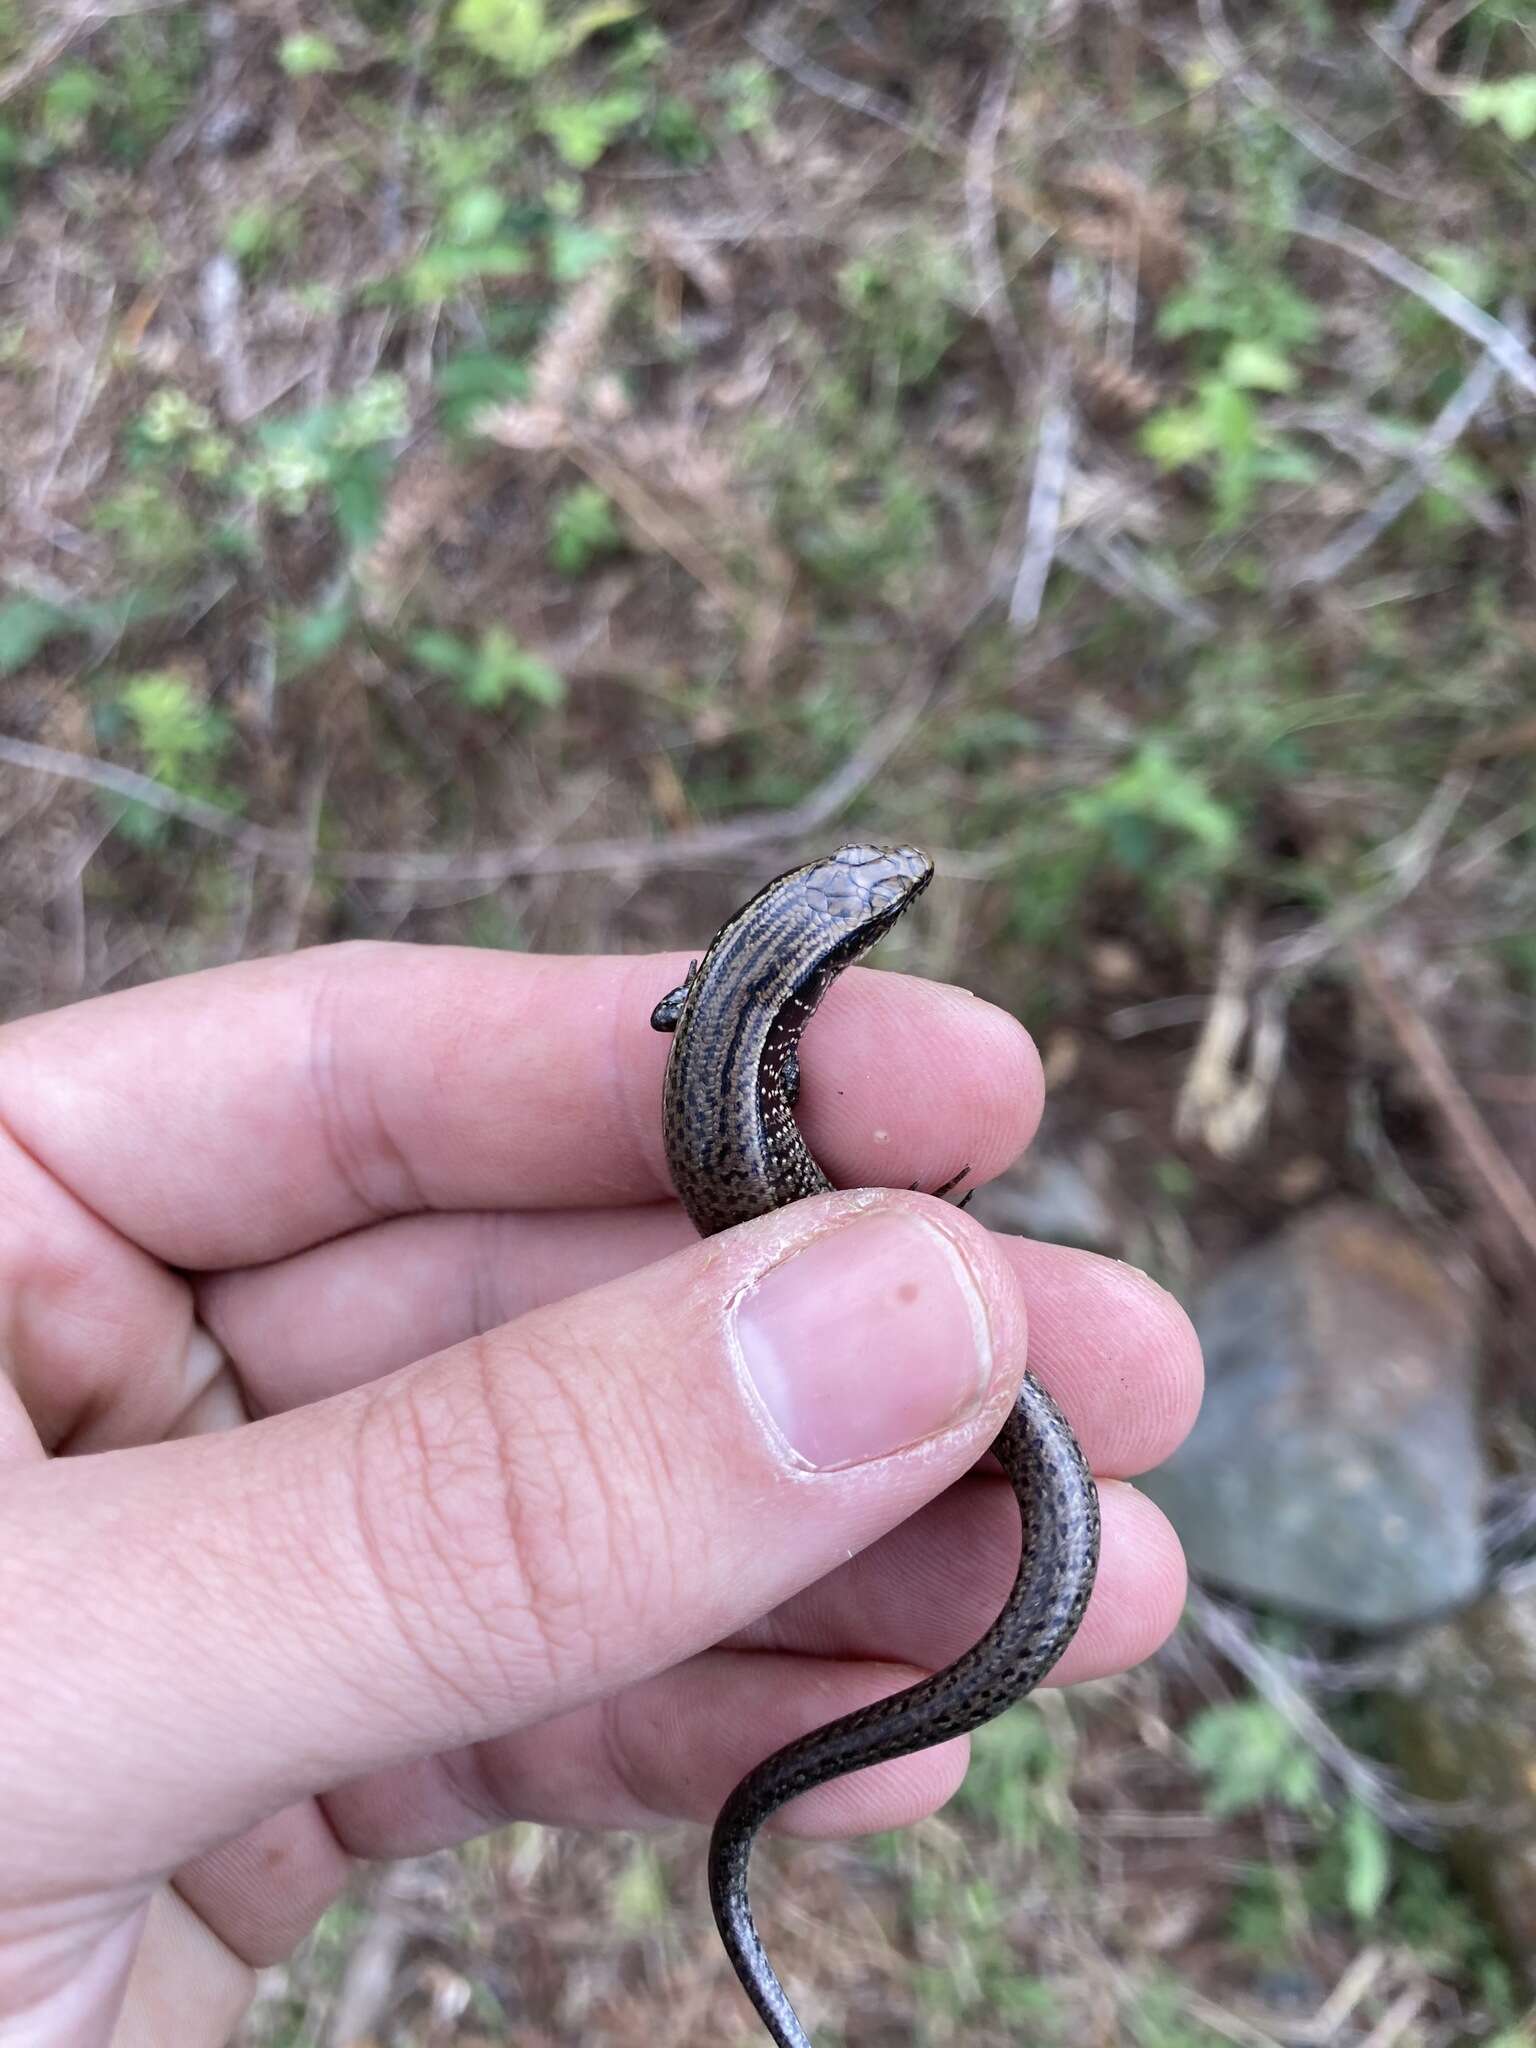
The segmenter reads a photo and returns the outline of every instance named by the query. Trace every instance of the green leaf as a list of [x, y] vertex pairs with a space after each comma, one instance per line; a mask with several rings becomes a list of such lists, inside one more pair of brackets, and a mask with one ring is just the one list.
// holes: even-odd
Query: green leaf
[[353, 548], [364, 546], [377, 535], [386, 500], [388, 480], [393, 467], [393, 458], [383, 448], [371, 448], [360, 452], [338, 467], [331, 484], [337, 524], [344, 540]]
[[465, 351], [446, 360], [437, 373], [434, 386], [442, 421], [454, 433], [464, 430], [485, 406], [525, 398], [530, 385], [526, 365], [519, 359], [489, 351]]
[[1265, 342], [1254, 340], [1234, 340], [1223, 355], [1222, 372], [1228, 382], [1236, 387], [1281, 393], [1293, 389], [1297, 380], [1295, 370], [1283, 354]]
[[187, 787], [186, 769], [217, 756], [226, 744], [227, 730], [224, 720], [200, 699], [183, 676], [172, 670], [148, 672], [127, 679], [116, 691], [116, 701], [134, 726], [140, 748], [147, 757], [152, 775], [174, 787]]
[[639, 0], [593, 0], [558, 21], [552, 21], [544, 0], [458, 0], [451, 18], [453, 29], [482, 57], [521, 78], [531, 78], [570, 54], [599, 30], [633, 19], [640, 11]]
[[613, 141], [645, 111], [647, 97], [637, 89], [626, 89], [577, 101], [555, 102], [539, 108], [537, 117], [539, 128], [550, 138], [562, 160], [575, 169], [588, 169], [597, 162]]
[[551, 228], [547, 240], [549, 275], [554, 282], [569, 283], [579, 280], [612, 256], [616, 247], [616, 238], [607, 232], [581, 224], [559, 222]]
[[295, 33], [284, 38], [279, 48], [279, 63], [290, 76], [301, 77], [334, 71], [340, 68], [341, 58], [334, 44], [326, 36], [310, 33]]
[[501, 225], [507, 210], [507, 200], [492, 185], [476, 184], [455, 195], [446, 209], [442, 220], [445, 239], [461, 245], [488, 242]]
[[1427, 269], [1477, 304], [1486, 306], [1497, 288], [1497, 270], [1489, 255], [1470, 243], [1439, 245], [1426, 252], [1423, 261]]
[[320, 662], [342, 644], [356, 619], [356, 610], [350, 592], [334, 604], [290, 615], [278, 621], [276, 628], [280, 673], [286, 679], [299, 675]]
[[405, 281], [409, 296], [418, 304], [431, 304], [451, 296], [455, 288], [483, 277], [512, 277], [524, 275], [531, 266], [531, 255], [526, 245], [512, 240], [467, 247], [443, 245], [428, 248], [406, 272]]
[[1141, 429], [1139, 439], [1144, 452], [1162, 467], [1172, 470], [1195, 462], [1212, 452], [1215, 436], [1205, 412], [1202, 408], [1184, 407], [1160, 411], [1147, 420]]
[[512, 635], [503, 628], [496, 625], [486, 630], [471, 672], [463, 680], [462, 695], [474, 708], [499, 709], [514, 693], [547, 708], [555, 708], [565, 699], [565, 679], [551, 665], [520, 647]]
[[617, 1925], [631, 1933], [656, 1927], [669, 1917], [671, 1904], [664, 1869], [654, 1847], [641, 1841], [635, 1845], [626, 1866], [611, 1883], [608, 1894], [608, 1907]]
[[114, 96], [111, 81], [101, 73], [85, 65], [64, 65], [54, 70], [43, 90], [41, 108], [43, 130], [49, 141], [69, 148], [82, 141], [90, 115], [98, 108], [109, 104]]
[[610, 501], [597, 486], [585, 482], [574, 486], [557, 499], [551, 510], [549, 525], [549, 560], [560, 573], [579, 577], [592, 562], [620, 550], [624, 541]]
[[1536, 73], [1521, 73], [1499, 81], [1475, 84], [1465, 87], [1451, 101], [1466, 121], [1474, 125], [1492, 122], [1513, 142], [1522, 143], [1536, 138]]
[[1290, 1723], [1265, 1701], [1250, 1699], [1207, 1708], [1196, 1717], [1185, 1735], [1191, 1757], [1206, 1780], [1206, 1808], [1214, 1817], [1240, 1812], [1271, 1801], [1302, 1810], [1316, 1803], [1319, 1779], [1317, 1759], [1302, 1743]]
[[1201, 401], [1216, 446], [1229, 462], [1239, 462], [1251, 453], [1257, 441], [1257, 413], [1252, 400], [1237, 386], [1219, 379], [1206, 380], [1201, 389]]
[[412, 636], [408, 644], [413, 659], [432, 672], [457, 680], [462, 679], [472, 672], [475, 658], [472, 648], [456, 635], [440, 629], [423, 629]]
[[1338, 1826], [1337, 1837], [1344, 1859], [1343, 1891], [1346, 1905], [1355, 1919], [1363, 1923], [1373, 1921], [1387, 1894], [1392, 1876], [1392, 1843], [1380, 1821], [1362, 1804], [1354, 1800], [1346, 1810]]
[[0, 674], [9, 674], [31, 660], [48, 642], [74, 629], [69, 613], [60, 607], [44, 600], [21, 596], [0, 603]]

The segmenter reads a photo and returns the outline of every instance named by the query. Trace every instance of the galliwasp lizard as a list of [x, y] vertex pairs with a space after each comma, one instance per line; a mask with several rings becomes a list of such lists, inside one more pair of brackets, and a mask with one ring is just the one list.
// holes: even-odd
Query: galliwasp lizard
[[[811, 1155], [792, 1117], [799, 1086], [798, 1044], [802, 1030], [837, 973], [866, 953], [929, 885], [933, 862], [917, 848], [848, 845], [770, 881], [723, 926], [684, 983], [655, 1006], [653, 1027], [674, 1034], [663, 1087], [664, 1132], [671, 1176], [683, 1206], [701, 1233], [710, 1235], [833, 1186]], [[709, 1851], [709, 1888], [717, 1924], [736, 1973], [778, 2048], [812, 2048], [755, 1932], [746, 1880], [752, 1843], [763, 1823], [790, 1799], [844, 1774], [925, 1749], [983, 1724], [1034, 1689], [1063, 1653], [1082, 1619], [1098, 1564], [1099, 1510], [1095, 1485], [1069, 1425], [1045, 1389], [1028, 1373], [992, 1449], [1020, 1501], [1024, 1537], [1015, 1583], [997, 1620], [977, 1644], [944, 1671], [798, 1739], [757, 1765], [732, 1792], [715, 1825]]]

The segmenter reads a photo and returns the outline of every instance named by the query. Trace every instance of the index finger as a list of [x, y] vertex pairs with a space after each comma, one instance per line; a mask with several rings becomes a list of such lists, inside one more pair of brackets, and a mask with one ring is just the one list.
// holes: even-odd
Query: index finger
[[[166, 1262], [201, 1271], [260, 1263], [392, 1215], [422, 1211], [620, 1205], [657, 1200], [670, 1192], [661, 1135], [660, 1084], [668, 1042], [648, 1026], [651, 1007], [682, 978], [686, 955], [610, 958], [507, 955], [469, 949], [362, 943], [214, 969], [16, 1022], [0, 1032], [0, 1128], [96, 1215]], [[1038, 1118], [1042, 1084], [1032, 1042], [1011, 1016], [965, 992], [903, 976], [850, 969], [807, 1034], [800, 1113], [811, 1147], [839, 1185], [936, 1185], [967, 1165], [978, 1180], [1001, 1170], [1027, 1142]]]

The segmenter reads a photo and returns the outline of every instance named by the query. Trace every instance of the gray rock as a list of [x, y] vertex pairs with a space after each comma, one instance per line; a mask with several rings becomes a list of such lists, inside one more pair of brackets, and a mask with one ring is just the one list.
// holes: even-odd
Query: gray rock
[[1178, 1528], [1195, 1574], [1259, 1602], [1346, 1627], [1377, 1631], [1445, 1612], [1473, 1596], [1484, 1578], [1479, 1519], [1486, 1479], [1476, 1426], [1476, 1318], [1473, 1300], [1426, 1248], [1389, 1219], [1356, 1202], [1324, 1204], [1218, 1272], [1193, 1312], [1207, 1355], [1208, 1389], [1200, 1420], [1186, 1445], [1143, 1483]]
[[1406, 1676], [1408, 1691], [1387, 1700], [1403, 1772], [1415, 1790], [1433, 1799], [1472, 1803], [1479, 1817], [1454, 1833], [1448, 1846], [1464, 1882], [1479, 1897], [1506, 1942], [1510, 1958], [1528, 1991], [1536, 1991], [1536, 1571], [1529, 1566], [1463, 1614], [1426, 1634], [1412, 1646]]
[[979, 1189], [972, 1205], [973, 1214], [989, 1228], [1046, 1242], [1114, 1254], [1121, 1250], [1124, 1232], [1107, 1193], [1111, 1178], [1108, 1159], [1099, 1148], [1083, 1143], [1072, 1154], [1037, 1144], [1012, 1171]]

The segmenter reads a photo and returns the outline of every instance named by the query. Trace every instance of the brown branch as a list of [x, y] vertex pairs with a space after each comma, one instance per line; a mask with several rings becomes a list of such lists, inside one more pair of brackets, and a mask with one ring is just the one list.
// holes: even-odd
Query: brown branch
[[1398, 1044], [1436, 1106], [1470, 1170], [1532, 1258], [1536, 1260], [1536, 1200], [1499, 1145], [1454, 1070], [1436, 1034], [1423, 1015], [1401, 992], [1374, 943], [1357, 935], [1348, 949], [1362, 983], [1382, 1014]]
[[1399, 181], [1340, 141], [1303, 110], [1291, 105], [1268, 79], [1251, 65], [1226, 20], [1220, 0], [1199, 0], [1200, 19], [1212, 52], [1234, 84], [1252, 104], [1274, 116], [1303, 148], [1334, 170], [1388, 197], [1401, 200], [1416, 197]]
[[1479, 344], [1512, 382], [1536, 397], [1536, 358], [1504, 322], [1487, 313], [1469, 298], [1385, 242], [1351, 225], [1301, 210], [1288, 223], [1292, 232], [1343, 251], [1421, 300]]
[[0, 734], [0, 760], [29, 772], [91, 786], [173, 817], [288, 872], [326, 871], [353, 880], [420, 882], [493, 882], [518, 876], [612, 871], [630, 873], [693, 867], [809, 835], [837, 816], [875, 777], [910, 734], [940, 686], [946, 653], [886, 711], [866, 740], [798, 804], [658, 839], [614, 838], [551, 846], [545, 838], [528, 839], [467, 854], [393, 853], [314, 847], [309, 833], [259, 825], [117, 764]]
[[999, 245], [995, 193], [997, 147], [1013, 92], [1017, 60], [996, 67], [985, 86], [967, 145], [964, 186], [971, 264], [980, 315], [986, 324], [1006, 374], [1014, 385], [1018, 385], [1029, 355], [1012, 308]]

